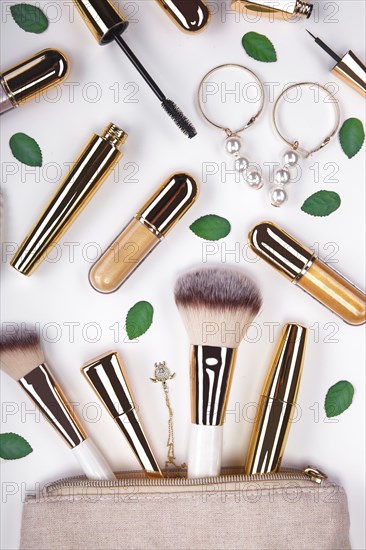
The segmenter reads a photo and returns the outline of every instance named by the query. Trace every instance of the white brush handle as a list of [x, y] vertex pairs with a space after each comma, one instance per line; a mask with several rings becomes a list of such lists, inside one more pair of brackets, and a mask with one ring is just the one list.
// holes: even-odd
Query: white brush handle
[[191, 429], [189, 445], [188, 462], [188, 478], [210, 477], [220, 475], [222, 450], [223, 426], [212, 426], [192, 424]]
[[91, 440], [88, 438], [71, 450], [79, 462], [85, 474], [89, 479], [102, 480], [115, 480], [116, 478], [113, 472], [103, 456]]

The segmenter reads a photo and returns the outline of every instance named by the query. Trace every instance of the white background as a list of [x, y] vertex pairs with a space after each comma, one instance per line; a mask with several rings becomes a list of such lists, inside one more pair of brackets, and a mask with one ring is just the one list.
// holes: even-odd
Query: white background
[[[210, 264], [238, 264], [257, 281], [263, 295], [263, 308], [257, 319], [259, 336], [254, 331], [240, 347], [226, 421], [223, 464], [242, 465], [246, 456], [253, 409], [246, 404], [256, 402], [275, 346], [266, 323], [276, 323], [275, 341], [284, 322], [295, 321], [311, 327], [299, 400], [301, 418], [292, 426], [283, 464], [300, 468], [312, 463], [345, 487], [349, 498], [352, 549], [365, 549], [364, 516], [365, 458], [364, 327], [350, 327], [260, 261], [241, 255], [250, 226], [264, 218], [278, 222], [308, 245], [318, 246], [321, 255], [331, 254], [336, 267], [363, 288], [365, 283], [365, 192], [364, 151], [349, 161], [343, 153], [337, 139], [307, 162], [303, 161], [303, 179], [291, 186], [289, 203], [279, 211], [270, 206], [266, 189], [256, 192], [222, 171], [222, 163], [231, 164], [223, 152], [223, 136], [200, 118], [194, 98], [199, 81], [207, 70], [221, 63], [241, 63], [254, 70], [263, 81], [274, 84], [274, 97], [287, 83], [307, 80], [336, 83], [343, 118], [364, 116], [364, 99], [328, 71], [333, 62], [305, 33], [306, 26], [343, 56], [350, 48], [363, 60], [365, 5], [363, 1], [316, 2], [316, 20], [290, 22], [247, 21], [228, 12], [229, 3], [211, 3], [216, 11], [208, 28], [196, 37], [182, 34], [164, 14], [155, 1], [119, 3], [122, 12], [136, 20], [124, 36], [166, 92], [195, 123], [199, 135], [190, 142], [174, 126], [116, 45], [99, 47], [69, 2], [40, 1], [52, 22], [44, 35], [26, 34], [9, 17], [10, 2], [2, 1], [2, 69], [45, 47], [61, 48], [70, 58], [72, 68], [68, 83], [76, 83], [73, 102], [66, 84], [37, 103], [28, 104], [2, 117], [2, 160], [5, 228], [3, 242], [20, 243], [61, 177], [94, 132], [100, 133], [110, 120], [129, 132], [117, 176], [111, 175], [62, 240], [61, 256], [56, 263], [44, 262], [29, 279], [9, 268], [10, 254], [2, 258], [2, 322], [38, 322], [42, 330], [48, 329], [44, 344], [45, 356], [88, 430], [116, 470], [134, 469], [137, 465], [127, 445], [106, 413], [94, 423], [96, 398], [78, 370], [83, 363], [108, 350], [117, 349], [123, 358], [141, 415], [161, 466], [165, 463], [167, 415], [161, 387], [150, 382], [155, 361], [165, 360], [177, 376], [170, 386], [175, 418], [177, 462], [186, 460], [189, 420], [188, 340], [173, 300], [173, 286], [179, 272], [201, 264], [204, 243], [190, 232], [189, 225], [201, 215], [213, 213], [229, 218], [233, 230], [208, 259]], [[105, 248], [151, 193], [172, 171], [187, 170], [202, 183], [199, 201], [166, 239], [117, 293], [107, 296], [96, 293], [89, 285], [87, 275], [95, 249], [89, 242]], [[16, 431], [28, 439], [35, 451], [23, 460], [1, 463], [2, 501], [2, 549], [18, 548], [23, 493], [52, 480], [81, 473], [71, 454], [43, 419], [35, 417], [32, 406], [16, 383], [2, 374], [3, 431]], [[258, 123], [245, 135], [246, 154], [257, 163], [278, 162], [284, 147], [271, 128], [272, 97]], [[36, 138], [43, 151], [44, 168], [28, 169], [13, 159], [7, 142], [15, 132], [24, 132]], [[343, 415], [332, 421], [326, 420], [322, 403], [329, 386], [345, 378], [355, 386], [354, 404]], [[139, 300], [149, 300], [155, 308], [154, 324], [136, 343], [125, 340], [124, 321], [128, 309]], [[342, 207], [328, 218], [312, 218], [299, 210], [305, 198], [320, 188], [338, 191], [342, 198]], [[277, 48], [278, 63], [266, 64], [249, 59], [241, 45], [241, 36], [251, 30], [268, 35]], [[122, 101], [134, 88], [122, 89], [125, 83], [138, 83], [137, 103]], [[309, 122], [307, 137], [321, 138], [322, 128]], [[204, 178], [205, 163], [218, 163], [218, 173]], [[114, 102], [114, 92], [108, 88], [120, 82], [120, 102]], [[101, 337], [93, 344], [97, 332], [87, 323], [99, 324]], [[65, 243], [76, 243], [72, 259]], [[69, 333], [71, 322], [77, 323], [73, 340]], [[224, 252], [238, 248], [240, 257]], [[100, 101], [94, 102], [96, 89], [101, 93]], [[127, 179], [136, 165], [137, 174]], [[316, 179], [315, 163], [320, 169]]]

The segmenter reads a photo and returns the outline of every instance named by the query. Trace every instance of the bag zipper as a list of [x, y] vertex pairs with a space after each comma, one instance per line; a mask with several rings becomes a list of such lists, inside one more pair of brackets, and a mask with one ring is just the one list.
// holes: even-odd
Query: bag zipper
[[[44, 489], [47, 494], [65, 488], [86, 487], [95, 488], [136, 487], [167, 487], [165, 486], [189, 487], [225, 483], [256, 482], [295, 480], [305, 480], [320, 484], [327, 478], [327, 475], [318, 469], [312, 466], [308, 466], [302, 470], [294, 469], [284, 469], [278, 472], [264, 475], [258, 474], [249, 475], [243, 474], [224, 474], [219, 476], [198, 478], [174, 477], [167, 477], [160, 479], [152, 479], [146, 478], [143, 472], [137, 471], [124, 472], [120, 474], [120, 478], [114, 481], [106, 480], [89, 480], [82, 476], [78, 476], [69, 478], [64, 478], [46, 485]], [[170, 470], [162, 473], [176, 474], [179, 472]]]

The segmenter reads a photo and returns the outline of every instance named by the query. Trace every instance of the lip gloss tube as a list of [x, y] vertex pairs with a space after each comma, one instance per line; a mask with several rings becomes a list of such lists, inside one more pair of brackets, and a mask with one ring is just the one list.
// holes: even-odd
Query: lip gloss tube
[[292, 282], [297, 285], [326, 307], [343, 319], [347, 323], [353, 325], [360, 325], [366, 322], [366, 295], [347, 279], [320, 259], [308, 248], [278, 226], [271, 222], [260, 222], [249, 232], [249, 243], [253, 251]]
[[94, 289], [102, 293], [110, 293], [117, 290], [161, 241], [192, 205], [198, 196], [199, 190], [197, 182], [190, 176], [184, 173], [178, 173], [169, 177], [143, 206], [92, 267], [89, 274], [89, 280]]
[[190, 34], [199, 32], [206, 27], [210, 19], [210, 12], [208, 8], [202, 0], [157, 0], [158, 2], [167, 14], [180, 29]]
[[0, 115], [19, 106], [35, 97], [38, 94], [60, 83], [67, 78], [69, 71], [69, 62], [67, 57], [61, 52], [55, 49], [45, 49], [22, 61], [16, 65], [11, 67], [0, 74]]

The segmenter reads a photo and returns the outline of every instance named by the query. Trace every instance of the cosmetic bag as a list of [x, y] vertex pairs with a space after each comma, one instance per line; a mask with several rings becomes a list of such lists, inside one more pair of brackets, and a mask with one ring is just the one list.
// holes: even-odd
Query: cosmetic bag
[[184, 476], [150, 480], [139, 472], [118, 474], [118, 481], [92, 481], [82, 477], [65, 479], [47, 485], [40, 495], [29, 496], [24, 505], [21, 540], [22, 550], [206, 550], [267, 550], [337, 550], [350, 549], [349, 536], [349, 515], [346, 495], [342, 487], [327, 480], [324, 474], [312, 467], [302, 470], [284, 470], [264, 477], [256, 475], [248, 476], [226, 470], [219, 478], [188, 479]]

